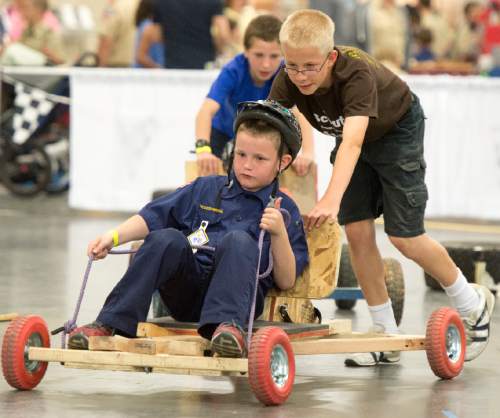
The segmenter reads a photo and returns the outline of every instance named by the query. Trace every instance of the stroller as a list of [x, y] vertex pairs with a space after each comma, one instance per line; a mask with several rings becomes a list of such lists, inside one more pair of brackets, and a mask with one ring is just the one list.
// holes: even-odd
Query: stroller
[[32, 196], [42, 191], [57, 193], [67, 190], [69, 185], [69, 80], [67, 76], [60, 77], [46, 85], [43, 90], [11, 77], [0, 73], [0, 77], [3, 93], [2, 108], [6, 109], [0, 113], [0, 181], [11, 192], [20, 196]]

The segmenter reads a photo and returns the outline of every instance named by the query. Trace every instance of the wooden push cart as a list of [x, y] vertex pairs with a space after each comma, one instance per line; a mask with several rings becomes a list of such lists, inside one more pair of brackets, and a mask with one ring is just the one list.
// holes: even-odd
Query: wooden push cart
[[[266, 405], [279, 405], [286, 401], [292, 391], [295, 373], [295, 356], [301, 355], [383, 351], [406, 351], [425, 350], [431, 369], [437, 377], [448, 379], [457, 376], [463, 368], [465, 349], [465, 332], [458, 314], [450, 308], [441, 308], [434, 312], [429, 319], [425, 335], [385, 335], [352, 333], [349, 320], [337, 320], [320, 324], [292, 324], [258, 321], [254, 325], [254, 333], [247, 358], [225, 358], [211, 356], [209, 342], [196, 335], [196, 324], [178, 323], [167, 318], [159, 318], [138, 325], [137, 338], [129, 339], [120, 336], [106, 337], [91, 337], [89, 351], [51, 348], [48, 329], [44, 320], [38, 316], [21, 316], [11, 322], [3, 338], [2, 351], [2, 368], [4, 377], [12, 387], [22, 390], [32, 389], [40, 383], [46, 371], [48, 362], [58, 362], [70, 368], [207, 375], [247, 375], [251, 388], [257, 399]], [[294, 288], [284, 292], [273, 291], [267, 301], [271, 303], [280, 297], [305, 298], [316, 299], [328, 297], [336, 286], [340, 253], [340, 227], [336, 224], [326, 224], [308, 234], [311, 263]]]

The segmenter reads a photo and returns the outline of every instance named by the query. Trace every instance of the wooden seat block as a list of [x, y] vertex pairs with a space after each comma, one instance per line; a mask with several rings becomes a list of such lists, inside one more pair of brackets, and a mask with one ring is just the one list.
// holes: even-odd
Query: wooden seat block
[[286, 291], [274, 289], [269, 292], [268, 296], [299, 298], [319, 299], [328, 297], [334, 290], [337, 283], [341, 251], [341, 228], [337, 223], [331, 224], [325, 222], [320, 228], [316, 228], [307, 233], [307, 238], [310, 260], [309, 264], [297, 280], [295, 286], [291, 289]]

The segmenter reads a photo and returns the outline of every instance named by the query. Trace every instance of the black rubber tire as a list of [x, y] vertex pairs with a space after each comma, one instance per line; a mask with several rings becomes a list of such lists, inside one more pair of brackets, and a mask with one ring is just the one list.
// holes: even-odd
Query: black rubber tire
[[[358, 287], [358, 283], [356, 278], [350, 261], [348, 245], [343, 243], [342, 247], [340, 260], [339, 273], [337, 287], [341, 288], [350, 287]], [[337, 308], [344, 310], [349, 310], [353, 308], [356, 304], [357, 300], [355, 299], [336, 299], [335, 302]]]
[[427, 286], [428, 287], [433, 290], [439, 291], [443, 291], [443, 290], [438, 281], [436, 280], [431, 276], [425, 272], [424, 271], [425, 282]]
[[383, 259], [385, 275], [385, 281], [388, 293], [391, 300], [396, 323], [399, 326], [401, 322], [403, 314], [405, 297], [405, 288], [404, 277], [401, 265], [396, 259], [388, 258]]
[[[386, 286], [393, 305], [393, 309], [397, 325], [399, 325], [402, 319], [404, 306], [405, 292], [404, 277], [400, 263], [396, 260], [391, 258], [383, 258], [384, 265]], [[339, 275], [337, 287], [358, 287], [358, 283], [351, 265], [349, 255], [348, 244], [343, 244], [342, 249], [339, 271]], [[335, 301], [336, 305], [339, 309], [348, 310], [352, 309], [356, 305], [357, 299], [340, 299]]]
[[[496, 283], [500, 283], [500, 243], [490, 242], [464, 241], [447, 241], [442, 243], [457, 266], [462, 271], [468, 282], [475, 283], [475, 261], [485, 261], [487, 271]], [[425, 282], [428, 287], [435, 290], [443, 290], [439, 283], [425, 272]]]
[[4, 155], [0, 157], [0, 180], [9, 191], [19, 196], [31, 196], [35, 195], [41, 191], [45, 190], [51, 179], [52, 174], [51, 169], [51, 162], [49, 157], [45, 150], [41, 147], [34, 147], [28, 152], [20, 154]]

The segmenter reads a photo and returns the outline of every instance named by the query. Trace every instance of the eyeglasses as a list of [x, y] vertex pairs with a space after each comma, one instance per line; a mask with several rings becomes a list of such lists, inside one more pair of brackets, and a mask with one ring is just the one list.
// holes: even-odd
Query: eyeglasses
[[311, 65], [302, 70], [296, 69], [298, 68], [284, 66], [284, 69], [286, 73], [290, 75], [295, 76], [299, 74], [303, 74], [305, 76], [310, 76], [315, 75], [315, 74], [320, 72], [326, 63], [329, 57], [330, 57], [330, 53], [328, 53], [328, 54], [324, 61], [320, 66], [316, 65]]

